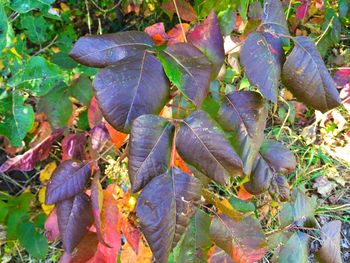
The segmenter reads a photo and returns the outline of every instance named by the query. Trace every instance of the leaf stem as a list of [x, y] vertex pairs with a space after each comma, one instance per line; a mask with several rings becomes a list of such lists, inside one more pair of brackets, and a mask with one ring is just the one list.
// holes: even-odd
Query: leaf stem
[[173, 139], [172, 146], [171, 155], [170, 162], [169, 166], [172, 167], [176, 166], [175, 165], [176, 148], [176, 138], [178, 127], [175, 126], [175, 129]]
[[181, 29], [182, 31], [183, 37], [185, 41], [186, 43], [187, 41], [186, 34], [182, 24], [182, 22], [178, 9], [177, 5], [176, 0], [173, 0], [173, 1], [176, 11], [180, 24]]

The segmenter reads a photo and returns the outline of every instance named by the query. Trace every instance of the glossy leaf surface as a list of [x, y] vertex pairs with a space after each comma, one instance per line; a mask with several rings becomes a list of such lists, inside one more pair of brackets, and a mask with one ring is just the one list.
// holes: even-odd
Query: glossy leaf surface
[[283, 67], [282, 78], [283, 83], [295, 96], [299, 100], [309, 106], [322, 112], [325, 112], [334, 108], [340, 105], [340, 98], [334, 82], [312, 40], [307, 37], [297, 37], [294, 39], [295, 45], [292, 51], [288, 57]]
[[215, 243], [229, 254], [236, 263], [251, 263], [259, 261], [265, 255], [265, 249], [263, 248], [266, 244], [265, 236], [258, 220], [252, 217], [246, 217], [241, 221], [237, 222], [224, 215], [220, 215], [220, 217], [216, 216], [212, 221], [210, 228], [210, 233]]
[[224, 62], [225, 54], [223, 44], [223, 40], [218, 19], [214, 11], [211, 11], [208, 17], [200, 24], [194, 27], [192, 31], [187, 34], [187, 40], [205, 54], [213, 65], [212, 77], [215, 78], [219, 72]]
[[60, 165], [56, 169], [52, 175], [50, 180], [48, 183], [46, 193], [46, 204], [53, 204], [66, 199], [70, 198], [79, 193], [83, 190], [86, 182], [91, 175], [90, 163], [79, 163], [71, 160], [67, 160]]
[[196, 178], [184, 173], [177, 168], [172, 168], [171, 170], [155, 178], [145, 187], [138, 200], [136, 211], [141, 223], [141, 229], [147, 240], [155, 257], [158, 262], [167, 262], [168, 256], [171, 250], [177, 243], [186, 229], [190, 219], [195, 212], [195, 208], [194, 204], [200, 201], [200, 197], [201, 187], [200, 182]]
[[262, 94], [268, 99], [276, 103], [277, 101], [279, 81], [281, 76], [281, 66], [284, 55], [280, 40], [269, 33], [256, 32], [252, 32], [245, 41], [240, 52], [240, 60], [245, 69], [246, 74], [251, 83], [258, 87]]
[[57, 212], [59, 229], [61, 234], [64, 250], [70, 254], [74, 249], [80, 242], [87, 232], [93, 221], [93, 217], [91, 211], [91, 206], [89, 197], [85, 193], [81, 193], [70, 199], [67, 199], [57, 204]]
[[176, 145], [179, 155], [187, 162], [215, 181], [224, 184], [230, 176], [231, 177], [242, 175], [242, 162], [241, 160], [226, 138], [221, 130], [214, 121], [210, 118], [208, 114], [202, 111], [195, 111], [188, 117], [184, 121], [181, 125], [176, 138]]
[[161, 62], [168, 77], [174, 84], [184, 95], [187, 98], [192, 101], [195, 105], [200, 106], [207, 95], [209, 91], [210, 79], [212, 67], [211, 64], [204, 54], [192, 45], [185, 43], [178, 43], [168, 47], [162, 52], [159, 55]]
[[263, 141], [264, 131], [266, 123], [267, 114], [267, 110], [264, 105], [264, 102], [260, 94], [256, 92], [246, 91], [239, 92], [233, 92], [226, 95], [221, 105], [218, 116], [221, 127], [229, 133], [230, 139], [233, 144], [236, 151], [242, 159], [244, 167], [243, 171], [245, 175], [250, 175], [254, 161]]
[[70, 54], [70, 56], [80, 63], [92, 67], [105, 67], [125, 58], [136, 55], [142, 55], [146, 49], [153, 47], [153, 42], [147, 34], [143, 32], [131, 31], [127, 32], [122, 32], [109, 34], [81, 37], [75, 44]]
[[137, 192], [140, 190], [155, 177], [165, 172], [166, 172], [170, 158], [170, 151], [172, 140], [172, 135], [175, 127], [165, 119], [161, 117], [153, 115], [142, 115], [133, 122], [130, 140], [128, 159], [129, 159], [128, 166], [129, 176], [133, 192]]
[[255, 194], [259, 194], [265, 191], [269, 188], [271, 181], [272, 177], [277, 173], [291, 173], [295, 169], [296, 165], [296, 160], [294, 156], [290, 150], [278, 141], [267, 140], [262, 143], [259, 153], [254, 162], [253, 168], [249, 182], [244, 184], [244, 186], [249, 193]]
[[[264, 3], [262, 17], [262, 23], [264, 24], [264, 28], [276, 34], [290, 35], [289, 34], [288, 27], [281, 0], [265, 0]], [[289, 39], [288, 42], [289, 44]]]
[[104, 69], [96, 75], [93, 84], [97, 101], [105, 118], [116, 130], [127, 133], [129, 132], [132, 121], [139, 116], [145, 114], [158, 114], [165, 104], [168, 99], [169, 93], [169, 84], [166, 78], [160, 63], [151, 53], [144, 52], [136, 56], [128, 57]]

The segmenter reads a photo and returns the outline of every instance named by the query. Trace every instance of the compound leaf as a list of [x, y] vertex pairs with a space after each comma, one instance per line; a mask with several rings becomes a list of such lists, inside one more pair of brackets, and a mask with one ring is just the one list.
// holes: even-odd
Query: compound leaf
[[183, 159], [210, 178], [222, 184], [226, 183], [228, 177], [240, 175], [242, 174], [242, 167], [243, 165], [241, 160], [226, 138], [225, 137], [223, 132], [209, 116], [208, 114], [202, 111], [196, 111], [187, 117], [181, 125], [176, 138], [176, 145], [178, 152]]
[[130, 139], [128, 162], [129, 170], [129, 176], [131, 184], [132, 192], [137, 192], [140, 190], [155, 177], [167, 171], [170, 158], [171, 138], [175, 127], [165, 119], [161, 117], [153, 115], [142, 115], [133, 122]]
[[187, 36], [188, 41], [204, 53], [208, 58], [212, 64], [213, 68], [212, 73], [212, 77], [215, 78], [218, 74], [224, 62], [225, 56], [224, 48], [223, 44], [223, 40], [218, 19], [214, 11], [212, 10], [207, 18], [200, 24], [194, 27], [193, 29]]
[[198, 179], [183, 172], [177, 168], [173, 167], [172, 169], [165, 173], [154, 178], [144, 189], [139, 197], [136, 210], [140, 221], [142, 231], [146, 238], [157, 261], [162, 262], [167, 262], [168, 256], [172, 248], [176, 246], [182, 235], [185, 231], [190, 219], [195, 212], [195, 208], [194, 204], [200, 201], [201, 191], [201, 185]]
[[322, 247], [317, 251], [316, 256], [319, 262], [321, 263], [325, 263], [342, 262], [341, 252], [340, 247], [340, 240], [341, 234], [340, 236], [341, 226], [341, 222], [342, 221], [337, 220], [329, 222], [322, 226], [321, 231], [321, 237], [323, 241]]
[[235, 221], [225, 215], [221, 215], [213, 218], [210, 228], [210, 233], [217, 246], [221, 248], [232, 257], [233, 261], [239, 263], [251, 263], [259, 261], [264, 256], [265, 252], [264, 246], [266, 246], [266, 239], [259, 222], [256, 218], [251, 217], [247, 217], [238, 222]]
[[12, 146], [18, 147], [22, 145], [22, 141], [26, 135], [29, 130], [31, 129], [34, 122], [34, 113], [33, 108], [29, 105], [25, 105], [24, 103], [27, 97], [19, 94], [17, 92], [13, 92], [6, 97], [1, 99], [0, 100], [0, 114], [1, 118], [0, 123], [0, 133], [8, 138]]
[[100, 108], [107, 121], [117, 130], [125, 133], [129, 132], [132, 121], [142, 114], [158, 114], [165, 104], [169, 96], [169, 83], [163, 71], [162, 66], [156, 57], [150, 53], [145, 51], [135, 56], [128, 57], [104, 69], [97, 74], [93, 83], [96, 98], [99, 103]]
[[266, 123], [267, 114], [267, 110], [264, 105], [264, 101], [259, 93], [250, 91], [242, 91], [238, 92], [233, 92], [226, 95], [224, 100], [221, 105], [218, 116], [218, 119], [221, 126], [225, 131], [229, 132], [230, 139], [234, 145], [236, 151], [242, 159], [244, 165], [243, 169], [244, 175], [250, 175], [256, 155], [258, 154], [260, 147], [263, 141], [264, 131]]
[[82, 191], [88, 178], [89, 178], [91, 174], [90, 163], [80, 163], [70, 160], [68, 160], [59, 165], [53, 173], [49, 182], [48, 183], [46, 191], [46, 196], [45, 200], [46, 204], [53, 204], [72, 197]]
[[93, 221], [92, 211], [89, 197], [85, 193], [81, 193], [71, 198], [63, 200], [62, 202], [57, 203], [57, 211], [59, 230], [61, 234], [63, 245], [65, 252], [70, 253], [72, 252], [86, 234]]
[[187, 43], [177, 43], [168, 47], [158, 55], [164, 68], [165, 72], [168, 77], [174, 84], [184, 95], [188, 99], [192, 101], [196, 106], [200, 106], [207, 95], [209, 91], [210, 80], [212, 65], [205, 55], [192, 45]]
[[282, 74], [282, 82], [300, 101], [322, 112], [325, 112], [339, 106], [341, 101], [337, 90], [333, 80], [328, 71], [323, 61], [312, 40], [308, 37], [295, 37], [295, 45], [292, 51], [288, 57], [283, 67]]
[[150, 37], [145, 32], [132, 31], [127, 32], [121, 32], [109, 34], [81, 37], [75, 44], [70, 53], [71, 57], [83, 65], [94, 67], [105, 67], [125, 58], [137, 55], [139, 56], [143, 54], [145, 50], [154, 46], [154, 45]]
[[280, 40], [276, 37], [266, 32], [252, 32], [247, 38], [244, 43], [240, 52], [240, 60], [245, 69], [246, 74], [250, 82], [258, 87], [258, 88], [265, 97], [275, 103], [277, 102], [278, 89], [281, 72], [282, 61], [284, 57], [284, 54]]
[[271, 180], [276, 173], [291, 173], [295, 169], [296, 165], [296, 160], [294, 156], [290, 150], [278, 141], [265, 140], [261, 146], [259, 153], [256, 158], [254, 162], [252, 171], [250, 181], [244, 184], [245, 189], [252, 194], [259, 194], [267, 190], [270, 186]]

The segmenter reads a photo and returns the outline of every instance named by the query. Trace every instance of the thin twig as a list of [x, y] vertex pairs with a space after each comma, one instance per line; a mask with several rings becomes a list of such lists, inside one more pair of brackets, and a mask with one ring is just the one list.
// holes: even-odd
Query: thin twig
[[91, 22], [89, 9], [88, 2], [89, 1], [85, 0], [85, 3], [87, 11], [87, 19], [89, 32], [90, 36], [92, 34], [91, 29]]
[[35, 53], [34, 54], [33, 56], [35, 56], [43, 52], [49, 48], [53, 45], [54, 45], [58, 37], [58, 35], [56, 35], [51, 41], [48, 45], [43, 48], [42, 48]]

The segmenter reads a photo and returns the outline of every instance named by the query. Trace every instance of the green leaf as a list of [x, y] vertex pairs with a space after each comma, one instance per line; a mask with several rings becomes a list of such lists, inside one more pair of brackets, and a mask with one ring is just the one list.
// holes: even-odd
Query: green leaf
[[340, 18], [345, 18], [348, 13], [349, 9], [349, 1], [347, 0], [339, 0], [338, 4], [339, 6], [339, 14]]
[[22, 145], [22, 141], [28, 132], [31, 128], [34, 122], [34, 111], [30, 105], [24, 105], [25, 100], [28, 96], [21, 95], [17, 92], [13, 92], [6, 97], [1, 99], [0, 100], [0, 134], [6, 136], [10, 141], [11, 145], [18, 147]]
[[251, 212], [256, 210], [255, 206], [253, 202], [244, 201], [234, 196], [233, 196], [228, 200], [230, 204], [231, 204], [234, 209], [244, 213], [246, 213]]
[[212, 71], [212, 66], [206, 56], [195, 47], [193, 45], [186, 43], [178, 43], [168, 47], [162, 52], [159, 55], [160, 60], [167, 76], [182, 93], [185, 97], [193, 102], [196, 106], [200, 106], [207, 95], [209, 90], [210, 78]]
[[20, 223], [24, 223], [28, 221], [29, 219], [29, 215], [27, 212], [17, 209], [12, 211], [11, 212], [7, 221], [7, 228], [6, 239], [9, 240], [13, 240], [18, 239], [19, 235], [19, 233], [18, 228]]
[[227, 252], [236, 263], [253, 263], [259, 261], [265, 254], [266, 239], [259, 222], [256, 218], [251, 217], [247, 217], [238, 222], [231, 219], [225, 215], [221, 215], [213, 218], [210, 228], [210, 233], [215, 244]]
[[313, 227], [316, 225], [316, 221], [315, 217], [314, 217], [317, 204], [317, 198], [314, 196], [310, 198], [306, 194], [299, 190], [297, 190], [296, 197], [293, 208], [293, 211], [294, 219], [298, 225], [304, 226], [307, 227]]
[[7, 41], [8, 25], [8, 21], [6, 13], [2, 4], [0, 7], [0, 51], [4, 48], [6, 47]]
[[67, 53], [63, 52], [58, 52], [60, 53], [56, 53], [51, 56], [51, 61], [62, 68], [63, 69], [68, 69], [66, 70], [72, 69], [78, 66], [78, 63], [73, 60]]
[[23, 31], [30, 41], [36, 44], [41, 44], [47, 41], [48, 40], [48, 36], [47, 31], [49, 26], [47, 21], [45, 21], [44, 16], [39, 16], [25, 15], [21, 17], [21, 28], [25, 30]]
[[50, 92], [39, 100], [38, 105], [38, 112], [44, 112], [47, 116], [53, 128], [67, 127], [68, 121], [72, 114], [72, 104], [69, 98], [69, 90], [65, 83], [60, 83], [53, 88]]
[[9, 209], [7, 203], [6, 203], [2, 201], [0, 201], [0, 224], [4, 224], [9, 211]]
[[89, 78], [80, 76], [77, 80], [76, 78], [71, 84], [70, 91], [71, 95], [75, 98], [81, 103], [86, 106], [88, 106], [93, 95], [93, 92], [91, 80]]
[[19, 234], [20, 232], [19, 238], [20, 244], [27, 250], [30, 255], [36, 258], [41, 258], [39, 259], [45, 258], [48, 252], [48, 242], [46, 237], [38, 233], [35, 229], [35, 227], [33, 223], [28, 222], [28, 223], [21, 224], [19, 227]]
[[202, 210], [198, 209], [196, 213], [191, 220], [189, 225], [186, 231], [181, 240], [177, 246], [174, 251], [175, 262], [190, 262], [194, 263], [199, 262], [207, 262], [207, 255], [208, 251], [212, 244], [212, 242], [209, 234], [209, 230], [211, 219], [209, 215]]
[[231, 7], [222, 11], [218, 14], [219, 23], [222, 34], [225, 36], [229, 34], [234, 30], [236, 21], [236, 14]]
[[35, 96], [42, 96], [48, 93], [58, 82], [63, 80], [63, 76], [58, 66], [49, 62], [41, 56], [35, 56], [31, 57], [22, 70], [16, 74], [9, 80], [8, 85], [12, 87], [16, 87], [18, 86], [26, 90], [27, 90]]
[[32, 10], [37, 9], [41, 9], [45, 7], [47, 7], [55, 1], [56, 0], [12, 0], [10, 4], [10, 8], [19, 13], [26, 13]]
[[308, 235], [302, 232], [297, 232], [293, 234], [293, 235], [287, 242], [285, 245], [281, 250], [278, 258], [279, 258], [278, 262], [281, 263], [307, 263], [308, 261]]

